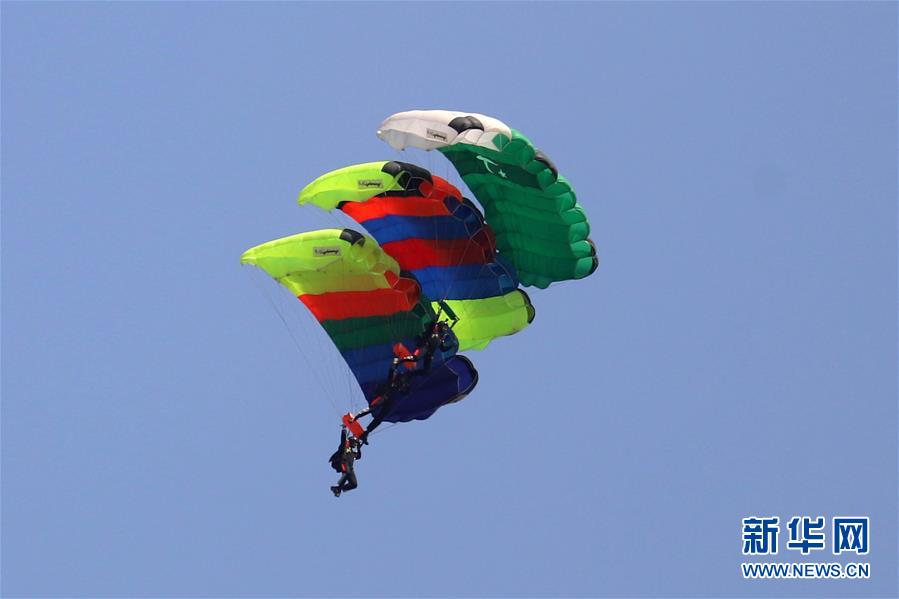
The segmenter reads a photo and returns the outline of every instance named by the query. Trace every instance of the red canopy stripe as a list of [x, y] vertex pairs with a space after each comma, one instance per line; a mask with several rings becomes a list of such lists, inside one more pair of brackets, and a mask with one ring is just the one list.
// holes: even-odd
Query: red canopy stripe
[[388, 316], [396, 313], [409, 311], [418, 303], [420, 292], [418, 284], [410, 278], [399, 278], [393, 288], [359, 291], [331, 292], [320, 294], [304, 294], [297, 297], [310, 309], [318, 321], [337, 320], [377, 316]]

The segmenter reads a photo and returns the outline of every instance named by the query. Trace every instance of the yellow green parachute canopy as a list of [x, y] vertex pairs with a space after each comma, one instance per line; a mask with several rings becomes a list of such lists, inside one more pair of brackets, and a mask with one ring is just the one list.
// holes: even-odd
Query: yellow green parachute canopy
[[[421, 292], [419, 283], [402, 273], [396, 261], [384, 252], [375, 240], [350, 229], [326, 229], [278, 239], [251, 248], [242, 254], [241, 263], [259, 267], [292, 292], [313, 314], [335, 344], [357, 379], [368, 402], [378, 394], [388, 375], [398, 344], [413, 348], [419, 346], [421, 337], [429, 333], [436, 317], [430, 302]], [[457, 401], [469, 393], [477, 383], [477, 373], [470, 361], [457, 353], [455, 344], [450, 350], [437, 352], [427, 373], [411, 378], [410, 388], [398, 396], [397, 406], [384, 419], [395, 422], [426, 418], [443, 405]]]

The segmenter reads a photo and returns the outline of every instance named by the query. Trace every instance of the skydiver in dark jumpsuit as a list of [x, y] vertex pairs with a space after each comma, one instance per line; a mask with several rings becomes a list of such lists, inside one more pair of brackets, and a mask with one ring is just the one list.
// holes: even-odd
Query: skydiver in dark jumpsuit
[[[430, 369], [434, 354], [437, 350], [446, 351], [458, 347], [458, 343], [450, 334], [451, 328], [444, 322], [437, 321], [432, 324], [430, 330], [420, 341], [416, 350], [403, 356], [401, 352], [393, 361], [388, 377], [388, 382], [377, 394], [367, 407], [354, 416], [353, 421], [371, 413], [377, 407], [377, 413], [360, 438], [362, 444], [367, 444], [368, 435], [381, 424], [386, 416], [393, 410], [397, 395], [407, 392], [409, 388], [409, 376], [427, 373]], [[400, 372], [400, 365], [406, 366], [405, 372]], [[402, 345], [398, 344], [399, 348], [405, 349]]]
[[458, 349], [458, 340], [451, 333], [451, 327], [445, 322], [439, 321], [432, 324], [431, 333], [425, 341], [424, 345], [423, 366], [424, 373], [429, 371], [434, 354], [438, 349], [442, 352]]
[[[387, 375], [387, 382], [376, 394], [367, 407], [351, 419], [356, 420], [371, 413], [377, 408], [377, 412], [359, 439], [363, 444], [368, 445], [368, 434], [377, 428], [393, 410], [397, 395], [401, 395], [409, 390], [409, 377], [429, 373], [436, 350], [447, 351], [459, 347], [458, 341], [450, 335], [451, 327], [444, 322], [436, 321], [431, 324], [430, 331], [419, 338], [418, 347], [411, 353], [400, 343], [393, 348], [397, 355]], [[400, 366], [405, 366], [404, 370], [400, 372]]]
[[420, 367], [406, 366], [413, 374], [427, 373], [430, 369], [433, 358], [438, 349], [443, 352], [458, 348], [458, 342], [456, 338], [450, 335], [452, 329], [445, 321], [434, 321], [426, 333], [420, 336], [416, 350], [408, 355], [394, 360], [394, 365], [391, 371], [391, 380], [399, 364], [421, 365]]
[[368, 444], [368, 435], [379, 426], [394, 408], [397, 396], [408, 391], [409, 387], [409, 373], [402, 373], [398, 374], [392, 369], [390, 380], [379, 390], [370, 404], [351, 419], [356, 420], [377, 410], [377, 412], [359, 439], [362, 444]]
[[342, 473], [337, 485], [329, 487], [336, 498], [339, 497], [342, 492], [354, 489], [358, 486], [356, 477], [354, 471], [354, 461], [362, 458], [361, 447], [360, 441], [353, 436], [347, 434], [347, 430], [344, 426], [341, 431], [341, 439], [339, 447], [329, 459], [331, 465], [337, 472]]

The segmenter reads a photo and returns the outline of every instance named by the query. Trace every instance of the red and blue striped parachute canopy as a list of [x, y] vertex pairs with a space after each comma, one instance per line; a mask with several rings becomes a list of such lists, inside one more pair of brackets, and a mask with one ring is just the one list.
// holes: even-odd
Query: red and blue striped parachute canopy
[[534, 318], [534, 310], [526, 293], [520, 289], [516, 270], [497, 253], [495, 236], [477, 206], [465, 197], [450, 183], [415, 165], [396, 161], [354, 165], [327, 173], [304, 188], [299, 197], [299, 204], [312, 204], [326, 210], [340, 209], [362, 225], [378, 242], [386, 253], [395, 259], [402, 270], [413, 275], [444, 320], [450, 317], [459, 319], [454, 328], [462, 349], [485, 347], [495, 337], [512, 334], [525, 328]]

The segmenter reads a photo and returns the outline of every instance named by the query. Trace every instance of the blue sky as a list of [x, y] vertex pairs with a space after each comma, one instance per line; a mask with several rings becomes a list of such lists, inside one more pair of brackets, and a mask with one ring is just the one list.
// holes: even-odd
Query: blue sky
[[[897, 595], [896, 5], [892, 3], [392, 3], [5, 3], [2, 7], [2, 587], [3, 596], [893, 596]], [[263, 292], [237, 261], [243, 249], [274, 237], [335, 225], [335, 218], [295, 204], [298, 189], [323, 172], [352, 163], [401, 157], [452, 178], [452, 170], [440, 155], [394, 152], [373, 134], [384, 116], [414, 107], [470, 110], [498, 117], [535, 140], [572, 182], [592, 222], [602, 264], [593, 277], [531, 293], [538, 317], [529, 330], [470, 355], [482, 376], [475, 394], [425, 422], [393, 427], [377, 436], [359, 467], [360, 489], [336, 501], [326, 489], [335, 480], [326, 463], [339, 432], [331, 401], [348, 395], [337, 371], [327, 397], [305, 361], [335, 362], [323, 343], [299, 352]], [[745, 581], [740, 578], [740, 518], [755, 515], [870, 515], [872, 579], [865, 581]]]

